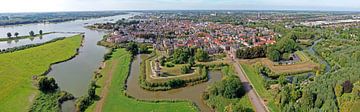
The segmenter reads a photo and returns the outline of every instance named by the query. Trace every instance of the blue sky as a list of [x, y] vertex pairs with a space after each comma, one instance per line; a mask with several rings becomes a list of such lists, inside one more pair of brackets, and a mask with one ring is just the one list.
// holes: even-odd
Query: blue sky
[[211, 10], [215, 9], [216, 10], [329, 10], [352, 11], [360, 11], [360, 0], [0, 0], [0, 12], [23, 12], [64, 11], [81, 11], [108, 10], [207, 10], [207, 9]]

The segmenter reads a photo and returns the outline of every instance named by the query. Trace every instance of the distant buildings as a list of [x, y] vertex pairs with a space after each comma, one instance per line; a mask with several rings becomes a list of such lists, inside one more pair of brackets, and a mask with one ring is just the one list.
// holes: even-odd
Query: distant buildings
[[255, 28], [245, 27], [241, 25], [223, 24], [208, 22], [195, 22], [188, 20], [177, 20], [153, 18], [148, 18], [147, 20], [143, 20], [137, 24], [131, 25], [118, 25], [122, 27], [110, 34], [106, 41], [114, 43], [120, 43], [132, 41], [142, 43], [152, 43], [155, 49], [166, 51], [170, 54], [178, 47], [189, 47], [202, 48], [210, 54], [215, 54], [223, 52], [225, 50], [231, 50], [238, 49], [241, 47], [252, 47], [276, 43], [275, 38], [275, 32], [266, 28], [260, 27]]

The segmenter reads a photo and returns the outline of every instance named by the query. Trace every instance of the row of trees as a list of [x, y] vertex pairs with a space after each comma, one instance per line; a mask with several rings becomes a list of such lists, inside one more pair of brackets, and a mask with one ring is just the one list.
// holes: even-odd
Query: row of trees
[[[34, 31], [30, 31], [29, 34], [31, 36], [35, 36], [35, 35]], [[7, 34], [8, 39], [9, 38], [13, 37], [12, 36], [12, 35], [9, 31]], [[15, 32], [14, 35], [16, 37], [18, 37], [19, 33], [17, 32]], [[39, 32], [40, 35], [43, 35], [43, 31], [41, 29]]]
[[[175, 49], [174, 53], [172, 54], [170, 58], [172, 58], [171, 61], [176, 64], [183, 64], [187, 63], [191, 65], [189, 66], [193, 66], [195, 64], [195, 60], [199, 61], [200, 62], [208, 61], [209, 59], [209, 54], [207, 52], [200, 48], [194, 49], [196, 48], [192, 48], [180, 47], [182, 48]], [[159, 61], [162, 62], [162, 60]]]
[[236, 52], [236, 57], [242, 59], [250, 59], [264, 57], [266, 56], [266, 48], [268, 47], [264, 46], [259, 46], [255, 47], [242, 49], [238, 49]]

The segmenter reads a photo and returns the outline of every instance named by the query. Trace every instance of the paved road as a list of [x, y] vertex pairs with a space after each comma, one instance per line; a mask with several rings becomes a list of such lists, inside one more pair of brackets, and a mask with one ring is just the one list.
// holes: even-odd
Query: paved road
[[246, 76], [245, 73], [241, 67], [241, 65], [234, 60], [236, 59], [233, 59], [233, 63], [238, 76], [239, 76], [240, 79], [243, 84], [244, 87], [246, 92], [247, 92], [249, 99], [250, 99], [253, 106], [256, 112], [269, 112], [263, 101], [258, 95], [254, 89], [251, 89], [253, 88], [249, 85], [253, 85], [251, 83]]

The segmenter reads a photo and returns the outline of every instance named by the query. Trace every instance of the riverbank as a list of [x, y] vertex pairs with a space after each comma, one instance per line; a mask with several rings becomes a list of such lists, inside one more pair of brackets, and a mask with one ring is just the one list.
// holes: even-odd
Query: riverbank
[[27, 111], [34, 100], [35, 96], [39, 94], [39, 92], [32, 84], [32, 77], [37, 75], [41, 75], [49, 70], [50, 66], [55, 63], [70, 59], [77, 54], [77, 50], [80, 46], [83, 38], [79, 35], [78, 35], [43, 45], [22, 50], [9, 53], [0, 54], [0, 64], [8, 66], [0, 66], [0, 83], [1, 81], [0, 87], [4, 89], [0, 89], [0, 102], [7, 102], [5, 103], [0, 103], [0, 110], [3, 112], [12, 111], [10, 112]]
[[86, 110], [87, 112], [100, 111], [116, 111], [121, 110], [125, 112], [139, 112], [148, 111], [165, 112], [170, 110], [180, 112], [186, 112], [197, 111], [197, 107], [194, 107], [192, 103], [185, 101], [144, 101], [135, 99], [130, 96], [126, 93], [126, 84], [125, 84], [130, 72], [131, 58], [131, 54], [123, 49], [117, 49], [112, 55], [112, 59], [105, 61], [105, 67], [101, 70], [100, 74], [100, 78], [98, 78], [96, 84], [100, 87], [96, 89], [96, 95], [100, 96], [101, 99], [93, 104]]

